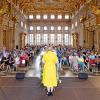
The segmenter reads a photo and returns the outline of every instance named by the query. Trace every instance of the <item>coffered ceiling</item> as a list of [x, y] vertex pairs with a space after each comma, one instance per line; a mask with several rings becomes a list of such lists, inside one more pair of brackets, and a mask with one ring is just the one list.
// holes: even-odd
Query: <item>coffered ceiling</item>
[[89, 1], [90, 0], [11, 0], [17, 5], [19, 5], [19, 8], [22, 9], [23, 9], [23, 11], [27, 14], [33, 13], [36, 12], [49, 12], [47, 11], [52, 12], [69, 12], [67, 13], [73, 12], [79, 9], [80, 7], [81, 6], [85, 4], [85, 3]]

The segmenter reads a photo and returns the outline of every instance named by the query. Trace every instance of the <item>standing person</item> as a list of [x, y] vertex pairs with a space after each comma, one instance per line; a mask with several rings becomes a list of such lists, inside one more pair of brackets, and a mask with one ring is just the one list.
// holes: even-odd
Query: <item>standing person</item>
[[42, 81], [43, 85], [47, 88], [47, 95], [49, 96], [53, 96], [53, 90], [55, 86], [56, 88], [57, 84], [57, 77], [56, 68], [56, 64], [58, 61], [57, 55], [52, 51], [52, 47], [49, 47], [47, 51], [43, 56], [42, 60], [44, 64], [43, 71]]
[[77, 53], [74, 53], [72, 59], [72, 65], [73, 71], [78, 71], [78, 58]]
[[63, 53], [61, 49], [62, 48], [58, 48], [57, 53], [57, 55], [59, 63], [59, 69], [62, 70], [62, 67], [61, 69], [62, 65], [62, 59]]

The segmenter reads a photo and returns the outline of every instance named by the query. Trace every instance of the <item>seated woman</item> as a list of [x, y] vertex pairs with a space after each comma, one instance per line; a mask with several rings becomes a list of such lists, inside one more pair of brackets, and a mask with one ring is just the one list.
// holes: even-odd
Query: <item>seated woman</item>
[[20, 57], [20, 61], [22, 66], [27, 66], [28, 64], [29, 59], [28, 54], [24, 53], [22, 53]]
[[[12, 69], [16, 70], [16, 67], [14, 66], [15, 60], [14, 62], [14, 57], [11, 55], [9, 55], [8, 60], [8, 69], [7, 70], [11, 71]], [[9, 66], [10, 66], [10, 67], [9, 68]]]
[[96, 66], [95, 61], [96, 56], [92, 53], [91, 54], [89, 57], [89, 58], [90, 70], [91, 68], [93, 72], [95, 69], [95, 64]]
[[78, 59], [79, 67], [80, 67], [82, 72], [86, 71], [85, 70], [86, 65], [85, 65], [84, 61], [83, 56], [79, 56]]
[[6, 57], [2, 56], [1, 61], [1, 68], [2, 70], [6, 70], [6, 66], [8, 65], [8, 59]]
[[62, 64], [64, 65], [68, 64], [67, 56], [66, 58], [65, 55], [62, 59]]
[[25, 66], [25, 58], [24, 53], [21, 53], [20, 60], [20, 62], [21, 66]]
[[95, 59], [95, 63], [97, 68], [97, 71], [100, 71], [100, 56], [98, 54]]

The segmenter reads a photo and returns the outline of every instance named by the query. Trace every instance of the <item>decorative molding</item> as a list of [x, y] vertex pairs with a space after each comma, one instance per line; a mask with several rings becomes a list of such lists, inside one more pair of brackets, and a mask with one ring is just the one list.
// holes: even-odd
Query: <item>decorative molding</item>
[[100, 6], [92, 6], [92, 12], [96, 15], [100, 15]]

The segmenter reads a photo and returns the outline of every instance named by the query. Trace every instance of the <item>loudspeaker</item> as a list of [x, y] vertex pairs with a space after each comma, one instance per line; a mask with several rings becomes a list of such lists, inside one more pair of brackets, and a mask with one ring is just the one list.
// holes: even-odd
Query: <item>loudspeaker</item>
[[78, 76], [79, 79], [88, 79], [88, 73], [79, 73]]
[[16, 73], [16, 79], [24, 79], [25, 77], [25, 73]]

